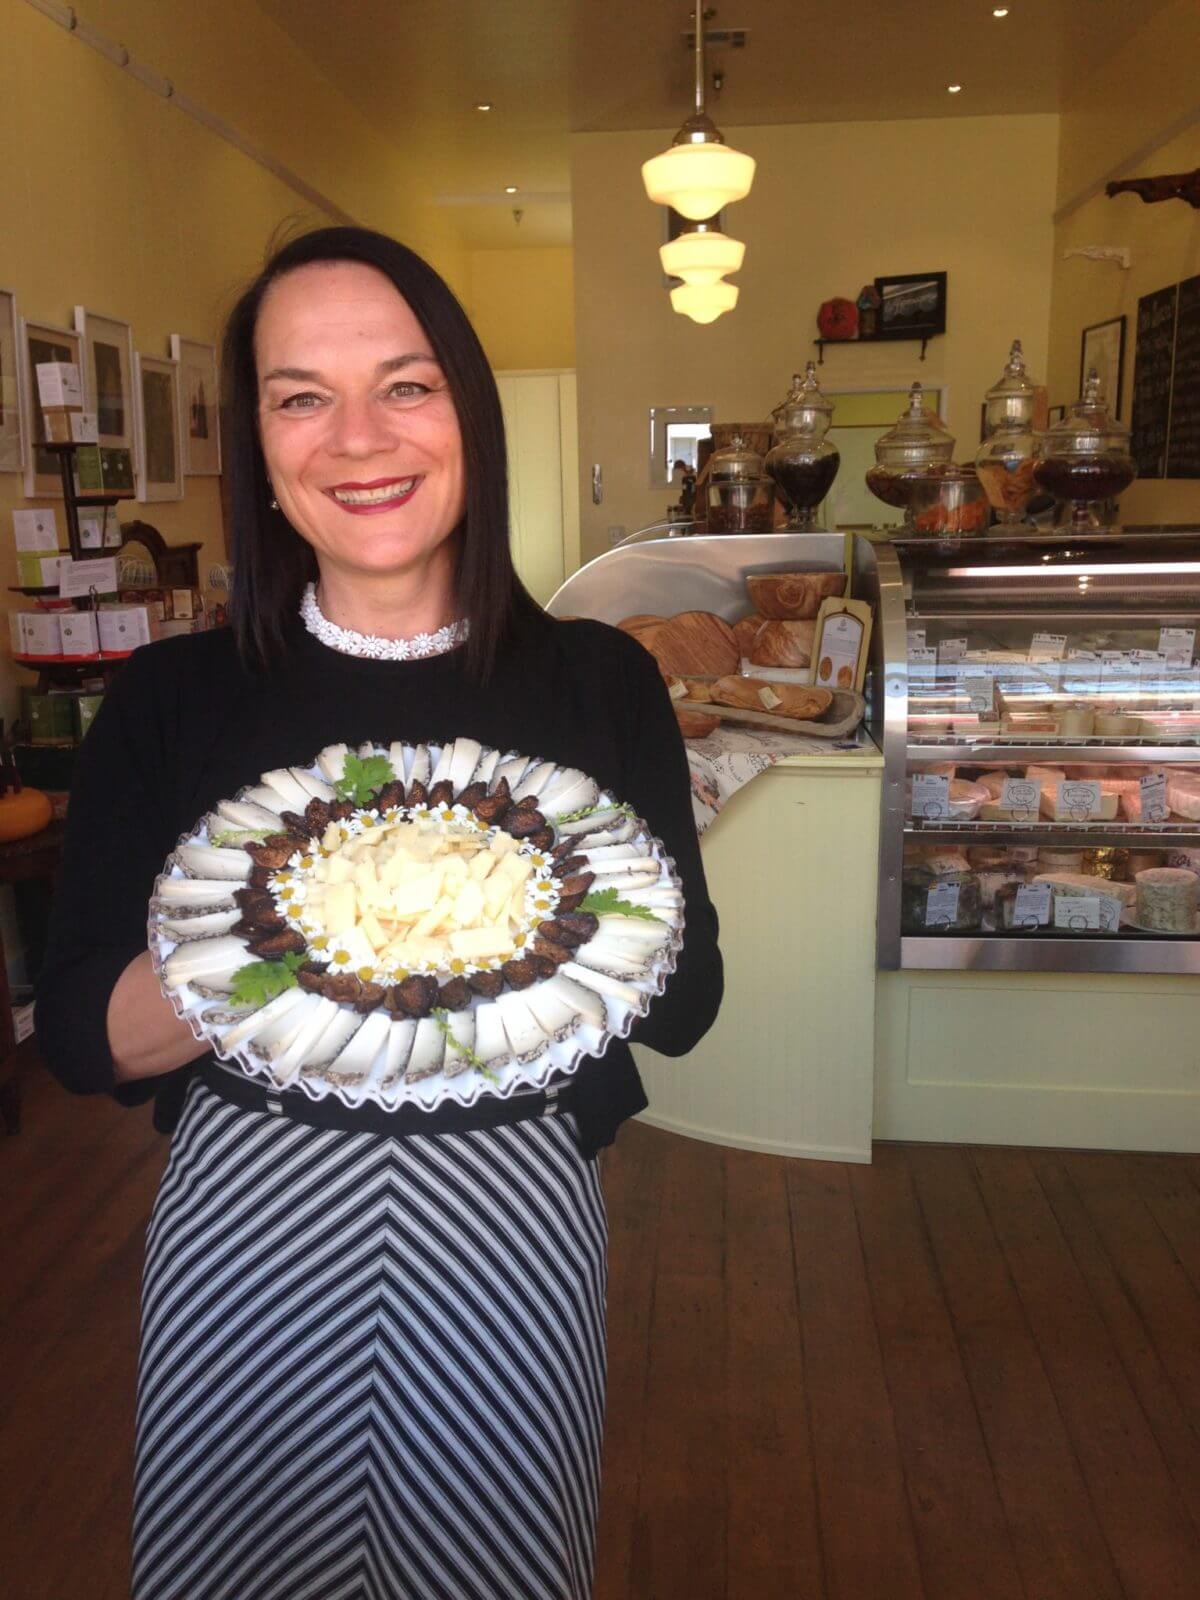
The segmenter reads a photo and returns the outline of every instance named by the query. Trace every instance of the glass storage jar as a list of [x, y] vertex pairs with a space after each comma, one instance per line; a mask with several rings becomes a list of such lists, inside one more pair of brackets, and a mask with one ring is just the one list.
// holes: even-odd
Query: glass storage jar
[[922, 385], [918, 381], [910, 387], [908, 406], [895, 425], [881, 436], [875, 443], [876, 466], [866, 473], [866, 485], [876, 497], [891, 506], [903, 509], [906, 514], [906, 526], [912, 527], [911, 498], [915, 482], [934, 468], [951, 461], [955, 440], [939, 419], [925, 408]]
[[737, 433], [728, 447], [715, 452], [710, 459], [710, 472], [708, 484], [708, 533], [713, 534], [768, 533], [772, 531], [774, 508], [774, 484], [765, 474], [762, 457], [750, 448], [744, 436]]
[[808, 361], [804, 378], [797, 374], [787, 398], [774, 411], [774, 442], [765, 459], [765, 470], [789, 511], [787, 531], [811, 531], [816, 525], [816, 509], [829, 492], [840, 465], [840, 452], [826, 437], [833, 416], [834, 404], [823, 395], [817, 379], [815, 363]]
[[1081, 398], [1069, 407], [1065, 418], [1047, 430], [1034, 475], [1038, 485], [1062, 503], [1063, 513], [1057, 528], [1074, 533], [1109, 531], [1112, 525], [1105, 517], [1103, 508], [1125, 490], [1137, 475], [1130, 449], [1130, 428], [1111, 417], [1096, 369], [1088, 370]]
[[1008, 361], [999, 381], [987, 393], [985, 407], [985, 437], [974, 460], [979, 479], [1000, 524], [1009, 528], [1024, 521], [1025, 510], [1037, 491], [1034, 475], [1040, 444], [1034, 423], [1041, 408], [1043, 391], [1028, 378], [1019, 340], [1014, 340]]

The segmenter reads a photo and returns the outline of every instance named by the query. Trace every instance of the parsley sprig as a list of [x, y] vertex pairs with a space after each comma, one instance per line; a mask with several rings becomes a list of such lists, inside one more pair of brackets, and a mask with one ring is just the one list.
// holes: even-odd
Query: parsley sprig
[[648, 907], [635, 904], [619, 897], [616, 888], [608, 888], [589, 893], [585, 896], [578, 909], [585, 912], [592, 912], [598, 916], [616, 914], [652, 920], [660, 920], [654, 911]]
[[458, 1053], [462, 1055], [469, 1065], [494, 1084], [499, 1084], [499, 1075], [491, 1068], [470, 1048], [464, 1047], [454, 1034], [450, 1025], [448, 1012], [443, 1008], [434, 1008], [431, 1013], [432, 1018], [448, 1044], [452, 1044]]
[[617, 816], [635, 817], [637, 815], [629, 804], [614, 805], [601, 803], [581, 808], [571, 813], [555, 815], [551, 820], [556, 824], [578, 821], [595, 814], [612, 812]]
[[350, 752], [345, 758], [343, 775], [334, 786], [339, 799], [350, 802], [357, 807], [366, 807], [377, 791], [394, 778], [395, 774], [390, 762], [385, 756], [374, 756], [364, 759]]
[[297, 983], [296, 971], [307, 958], [305, 953], [288, 953], [278, 960], [252, 962], [239, 968], [233, 975], [234, 986], [232, 996], [236, 1004], [262, 1006]]

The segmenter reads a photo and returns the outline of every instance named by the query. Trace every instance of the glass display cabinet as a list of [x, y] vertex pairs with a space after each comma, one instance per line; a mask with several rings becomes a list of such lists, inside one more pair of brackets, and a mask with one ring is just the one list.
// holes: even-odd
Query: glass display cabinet
[[897, 541], [892, 593], [881, 594], [885, 661], [885, 777], [878, 935], [881, 968], [1200, 973], [1200, 673], [1195, 646], [1200, 619], [1200, 530], [1149, 530], [1048, 537], [996, 531], [986, 539]]

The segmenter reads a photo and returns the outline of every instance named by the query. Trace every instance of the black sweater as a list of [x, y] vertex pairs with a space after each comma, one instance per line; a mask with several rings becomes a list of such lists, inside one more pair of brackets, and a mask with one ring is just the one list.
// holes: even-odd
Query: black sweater
[[[155, 1121], [166, 1132], [175, 1125], [193, 1067], [116, 1087], [106, 1025], [108, 1001], [120, 973], [147, 945], [147, 907], [154, 880], [174, 846], [214, 804], [276, 766], [309, 764], [326, 744], [369, 740], [441, 743], [459, 735], [581, 769], [643, 816], [675, 860], [684, 888], [686, 927], [678, 969], [630, 1037], [670, 1056], [687, 1053], [714, 1022], [723, 988], [716, 912], [708, 896], [692, 814], [686, 756], [664, 685], [650, 656], [632, 639], [600, 622], [547, 620], [528, 623], [518, 642], [505, 648], [483, 688], [465, 681], [462, 649], [421, 661], [387, 662], [348, 656], [326, 647], [296, 624], [284, 660], [269, 672], [246, 672], [228, 629], [165, 641], [139, 649], [118, 675], [79, 753], [60, 877], [36, 1008], [38, 1047], [51, 1070], [72, 1092], [113, 1092], [128, 1105], [156, 1096]], [[585, 1058], [577, 1072], [580, 1142], [589, 1154], [611, 1141], [619, 1124], [647, 1103], [628, 1045], [615, 1039], [601, 1059]], [[451, 1131], [464, 1124], [462, 1107], [447, 1106], [429, 1114], [428, 1131]]]

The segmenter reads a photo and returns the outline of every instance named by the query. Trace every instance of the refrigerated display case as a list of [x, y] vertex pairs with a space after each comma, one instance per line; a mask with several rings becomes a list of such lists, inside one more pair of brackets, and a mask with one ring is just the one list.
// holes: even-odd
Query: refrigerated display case
[[983, 539], [897, 541], [896, 592], [881, 584], [885, 686], [883, 740], [885, 767], [878, 930], [878, 966], [889, 969], [1188, 974], [1200, 971], [1200, 672], [1195, 649], [1200, 617], [1200, 530], [1144, 530], [1053, 538], [1004, 534]]

